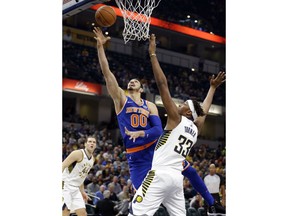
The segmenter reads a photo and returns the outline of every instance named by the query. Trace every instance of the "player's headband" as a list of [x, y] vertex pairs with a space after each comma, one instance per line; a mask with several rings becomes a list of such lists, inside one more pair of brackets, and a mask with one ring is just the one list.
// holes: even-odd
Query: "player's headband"
[[198, 116], [194, 107], [193, 101], [191, 100], [187, 100], [188, 105], [192, 113], [193, 120], [197, 120], [196, 119]]

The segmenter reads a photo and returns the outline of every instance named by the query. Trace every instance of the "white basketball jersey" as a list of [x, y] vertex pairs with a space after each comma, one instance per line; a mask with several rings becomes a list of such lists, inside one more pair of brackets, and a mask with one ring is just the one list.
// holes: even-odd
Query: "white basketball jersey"
[[74, 166], [71, 171], [71, 169], [70, 167], [66, 168], [65, 169], [62, 175], [62, 179], [65, 183], [66, 184], [78, 187], [83, 184], [83, 183], [94, 163], [94, 158], [92, 155], [90, 159], [89, 159], [84, 149], [81, 149], [82, 155], [83, 155], [83, 159], [79, 162], [76, 162], [76, 164], [72, 164], [72, 166], [75, 165]]
[[160, 167], [163, 168], [169, 168], [176, 169], [182, 172], [183, 168], [182, 163], [190, 151], [192, 147], [197, 141], [198, 130], [195, 124], [190, 120], [182, 115], [181, 122], [172, 130], [164, 130], [156, 145], [151, 170], [156, 169]]

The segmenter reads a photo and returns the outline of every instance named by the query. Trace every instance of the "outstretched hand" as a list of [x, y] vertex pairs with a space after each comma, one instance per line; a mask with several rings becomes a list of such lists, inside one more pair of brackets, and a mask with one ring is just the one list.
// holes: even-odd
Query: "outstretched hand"
[[151, 54], [155, 54], [156, 52], [156, 38], [155, 34], [151, 34], [149, 41], [149, 52], [150, 56]]
[[145, 133], [142, 131], [129, 131], [125, 126], [125, 134], [131, 137], [129, 139], [130, 141], [132, 138], [134, 143], [135, 141], [138, 137], [144, 137]]
[[225, 72], [220, 71], [217, 75], [215, 79], [215, 75], [212, 75], [211, 79], [210, 80], [210, 86], [213, 86], [215, 88], [219, 87], [222, 83], [224, 83], [226, 79], [226, 75]]
[[105, 44], [107, 41], [111, 39], [111, 37], [105, 37], [102, 32], [102, 30], [98, 27], [94, 27], [94, 30], [93, 31], [95, 35], [94, 39], [97, 41], [97, 45], [98, 47]]

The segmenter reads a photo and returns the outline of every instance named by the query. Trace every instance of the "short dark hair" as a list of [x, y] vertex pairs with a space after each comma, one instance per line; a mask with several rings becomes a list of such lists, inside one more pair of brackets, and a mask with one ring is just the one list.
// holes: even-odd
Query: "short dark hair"
[[96, 141], [97, 143], [97, 138], [93, 135], [88, 135], [85, 139], [85, 143], [87, 143], [89, 137], [90, 138], [94, 138]]
[[202, 116], [206, 115], [203, 109], [198, 101], [194, 100], [192, 100], [195, 110], [198, 116]]

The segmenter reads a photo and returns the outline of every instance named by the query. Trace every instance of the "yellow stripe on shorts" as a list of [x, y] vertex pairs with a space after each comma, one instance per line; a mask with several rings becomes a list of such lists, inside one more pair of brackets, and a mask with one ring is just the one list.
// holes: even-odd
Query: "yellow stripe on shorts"
[[155, 174], [155, 170], [150, 170], [142, 185], [142, 193], [144, 198], [145, 196], [147, 191], [150, 185], [154, 178]]

